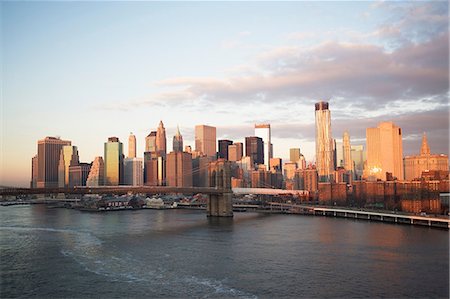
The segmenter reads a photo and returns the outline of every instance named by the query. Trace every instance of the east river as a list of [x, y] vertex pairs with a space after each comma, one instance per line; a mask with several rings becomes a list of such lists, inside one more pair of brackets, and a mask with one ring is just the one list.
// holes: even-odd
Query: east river
[[86, 298], [227, 297], [261, 298], [362, 297], [436, 297], [449, 298], [449, 232], [445, 230], [344, 219], [308, 216], [247, 213], [235, 213], [234, 219], [208, 219], [202, 210], [145, 210], [92, 213], [68, 209], [50, 209], [44, 205], [0, 207], [1, 290], [0, 297]]

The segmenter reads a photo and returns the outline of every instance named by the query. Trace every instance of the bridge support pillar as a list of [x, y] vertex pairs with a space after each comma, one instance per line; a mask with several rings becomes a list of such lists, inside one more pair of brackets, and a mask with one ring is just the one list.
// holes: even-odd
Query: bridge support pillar
[[209, 186], [212, 187], [223, 190], [223, 192], [219, 194], [210, 194], [208, 199], [207, 206], [207, 217], [232, 217], [233, 215], [232, 197], [231, 180], [231, 171], [230, 162], [222, 159], [209, 163]]

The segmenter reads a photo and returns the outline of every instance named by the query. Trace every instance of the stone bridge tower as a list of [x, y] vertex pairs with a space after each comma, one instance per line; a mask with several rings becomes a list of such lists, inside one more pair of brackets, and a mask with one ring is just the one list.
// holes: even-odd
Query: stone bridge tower
[[219, 159], [210, 163], [208, 168], [209, 182], [209, 187], [214, 187], [223, 190], [223, 193], [219, 194], [210, 194], [207, 205], [207, 216], [218, 217], [232, 217], [233, 215], [232, 199], [231, 178], [231, 169], [230, 162], [223, 159]]

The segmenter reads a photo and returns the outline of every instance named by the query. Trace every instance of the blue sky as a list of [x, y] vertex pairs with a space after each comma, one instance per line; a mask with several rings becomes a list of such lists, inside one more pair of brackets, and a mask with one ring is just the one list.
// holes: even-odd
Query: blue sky
[[290, 147], [300, 147], [309, 161], [314, 160], [314, 102], [322, 98], [330, 99], [333, 137], [340, 139], [344, 130], [348, 130], [354, 143], [364, 143], [365, 128], [376, 126], [379, 121], [391, 120], [404, 129], [404, 155], [419, 152], [421, 132], [427, 132], [432, 152], [448, 152], [448, 2], [352, 2], [22, 2], [1, 2], [2, 58], [1, 185], [27, 185], [30, 178], [31, 158], [36, 152], [36, 141], [46, 136], [58, 135], [78, 146], [81, 160], [89, 162], [103, 153], [103, 143], [110, 136], [117, 136], [126, 144], [129, 131], [136, 134], [139, 153], [143, 151], [145, 136], [163, 120], [167, 130], [169, 148], [178, 123], [186, 144], [193, 144], [193, 129], [196, 124], [208, 124], [218, 127], [218, 138], [228, 138], [239, 141], [252, 134], [254, 122], [271, 122], [275, 156], [287, 158]]

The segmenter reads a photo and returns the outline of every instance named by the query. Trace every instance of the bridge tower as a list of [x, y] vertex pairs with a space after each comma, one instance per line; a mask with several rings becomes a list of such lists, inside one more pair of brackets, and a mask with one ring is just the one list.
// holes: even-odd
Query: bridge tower
[[223, 190], [223, 193], [219, 194], [210, 194], [207, 205], [207, 217], [232, 217], [233, 215], [232, 199], [231, 178], [231, 169], [230, 162], [223, 159], [219, 159], [219, 160], [211, 162], [208, 167], [209, 186], [212, 187]]

